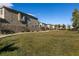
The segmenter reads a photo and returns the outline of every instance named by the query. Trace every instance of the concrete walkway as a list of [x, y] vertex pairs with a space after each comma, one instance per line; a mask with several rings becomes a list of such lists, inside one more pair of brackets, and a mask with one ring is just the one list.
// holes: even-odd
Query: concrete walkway
[[[27, 33], [35, 33], [33, 32], [18, 32], [20, 33], [8, 34], [4, 35], [0, 35], [0, 40], [2, 38], [14, 36]], [[38, 31], [41, 32], [50, 32], [48, 31]]]
[[45, 31], [38, 31], [41, 32], [49, 32], [49, 30]]
[[20, 34], [24, 34], [26, 32], [20, 32], [20, 33], [8, 34], [4, 35], [0, 35], [0, 39], [3, 38], [13, 36]]

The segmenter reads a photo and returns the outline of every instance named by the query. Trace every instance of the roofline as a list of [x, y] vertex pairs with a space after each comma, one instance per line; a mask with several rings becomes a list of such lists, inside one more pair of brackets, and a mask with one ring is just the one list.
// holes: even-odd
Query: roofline
[[27, 15], [37, 20], [39, 19], [37, 18], [36, 17], [23, 12], [10, 8], [4, 6], [1, 8], [5, 8], [10, 10], [16, 13], [20, 13], [26, 15]]

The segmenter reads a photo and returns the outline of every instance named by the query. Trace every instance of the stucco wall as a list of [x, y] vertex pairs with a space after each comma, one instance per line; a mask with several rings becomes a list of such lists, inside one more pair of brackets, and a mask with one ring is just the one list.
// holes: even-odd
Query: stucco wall
[[9, 10], [5, 9], [4, 10], [4, 16], [7, 21], [11, 23], [9, 24], [20, 24], [20, 22], [18, 20], [18, 13], [15, 13]]
[[[4, 9], [4, 19], [10, 23], [5, 24], [4, 26], [4, 23], [2, 27], [5, 29], [14, 30], [12, 31], [18, 32], [23, 31], [27, 31], [27, 27], [29, 30], [30, 31], [38, 31], [39, 29], [39, 24], [37, 19], [33, 18], [28, 15], [23, 14], [19, 13], [21, 14], [14, 12], [13, 12], [5, 8]], [[21, 19], [22, 21], [21, 16], [25, 16], [25, 20], [26, 20], [24, 24], [23, 22], [22, 24]]]
[[38, 20], [37, 20], [33, 18], [29, 17], [30, 22], [29, 20], [28, 23], [28, 27], [30, 30], [31, 31], [39, 31], [39, 25]]

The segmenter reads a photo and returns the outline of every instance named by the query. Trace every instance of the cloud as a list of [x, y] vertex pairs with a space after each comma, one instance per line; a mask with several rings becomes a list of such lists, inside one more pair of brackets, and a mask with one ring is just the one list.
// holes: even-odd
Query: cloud
[[5, 6], [10, 8], [14, 5], [13, 4], [9, 3], [0, 3], [0, 7], [1, 7]]

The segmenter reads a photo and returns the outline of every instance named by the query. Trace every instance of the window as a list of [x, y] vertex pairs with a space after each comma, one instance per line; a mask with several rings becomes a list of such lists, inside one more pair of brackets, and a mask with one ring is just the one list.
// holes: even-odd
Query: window
[[0, 8], [0, 14], [2, 14], [2, 8]]

